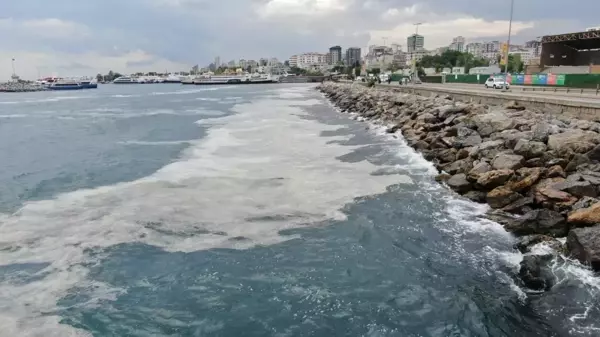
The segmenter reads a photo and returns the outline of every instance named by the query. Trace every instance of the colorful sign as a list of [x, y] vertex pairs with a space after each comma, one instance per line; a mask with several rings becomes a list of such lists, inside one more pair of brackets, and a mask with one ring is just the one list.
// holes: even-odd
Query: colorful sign
[[524, 80], [525, 76], [526, 75], [520, 74], [519, 74], [515, 76], [513, 82], [511, 84], [521, 85], [525, 84]]
[[557, 75], [556, 78], [556, 85], [563, 86], [564, 86], [565, 82], [565, 77], [567, 77], [563, 74], [561, 75]]
[[538, 84], [541, 85], [547, 85], [547, 75], [545, 74], [539, 74], [537, 75], [538, 79]]
[[556, 85], [556, 80], [557, 78], [555, 74], [548, 74], [547, 77], [547, 85]]
[[525, 85], [529, 85], [533, 84], [533, 80], [532, 75], [528, 74], [529, 75], [524, 75], [524, 83]]

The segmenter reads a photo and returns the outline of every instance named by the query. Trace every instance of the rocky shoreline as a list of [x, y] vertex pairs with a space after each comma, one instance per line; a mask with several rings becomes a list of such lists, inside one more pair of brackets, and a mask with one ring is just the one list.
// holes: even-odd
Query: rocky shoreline
[[[519, 238], [515, 248], [526, 254], [534, 245], [545, 242], [556, 250], [556, 254], [540, 255], [525, 255], [521, 263], [520, 278], [527, 287], [537, 290], [548, 290], [553, 284], [553, 278], [547, 267], [553, 259], [562, 259], [562, 255], [576, 259], [596, 271], [600, 271], [600, 199], [600, 128], [600, 123], [554, 115], [527, 109], [512, 102], [502, 106], [489, 106], [478, 104], [457, 102], [442, 96], [428, 97], [399, 93], [391, 89], [373, 88], [357, 85], [326, 82], [317, 87], [343, 112], [355, 113], [367, 120], [389, 125], [387, 133], [401, 133], [408, 144], [436, 166], [440, 173], [436, 179], [464, 197], [490, 206], [489, 218], [499, 223]], [[566, 237], [566, 245], [559, 239]]]

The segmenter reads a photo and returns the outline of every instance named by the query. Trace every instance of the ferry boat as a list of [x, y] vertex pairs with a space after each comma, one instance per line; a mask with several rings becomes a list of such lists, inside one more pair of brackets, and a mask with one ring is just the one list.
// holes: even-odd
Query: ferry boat
[[82, 85], [83, 89], [94, 89], [98, 87], [98, 83], [96, 79], [93, 79], [83, 78], [78, 82]]
[[128, 76], [122, 76], [118, 78], [114, 80], [113, 79], [113, 84], [137, 84], [141, 83], [138, 80], [138, 79]]
[[181, 84], [186, 85], [191, 85], [195, 84], [196, 79], [200, 78], [197, 76], [187, 76], [182, 79], [181, 80]]
[[48, 88], [51, 90], [80, 90], [84, 88], [82, 84], [80, 82], [72, 80], [60, 80], [51, 84]]
[[194, 80], [194, 84], [199, 85], [207, 85], [230, 84], [259, 84], [274, 83], [278, 82], [278, 77], [267, 74], [253, 74], [251, 75], [231, 75], [233, 76], [225, 75], [204, 75]]
[[182, 79], [183, 80], [180, 76], [173, 75], [175, 74], [171, 74], [164, 78], [162, 82], [163, 83], [182, 83]]

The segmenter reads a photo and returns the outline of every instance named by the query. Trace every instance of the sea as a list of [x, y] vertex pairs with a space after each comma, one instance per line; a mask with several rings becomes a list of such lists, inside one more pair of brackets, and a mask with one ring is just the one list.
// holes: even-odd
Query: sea
[[568, 259], [552, 264], [557, 283], [549, 292], [530, 292], [515, 277], [523, 256], [512, 247], [516, 240], [499, 225], [481, 217], [488, 207], [461, 198], [434, 181], [435, 168], [407, 146], [401, 136], [386, 134], [384, 125], [371, 124], [337, 110], [310, 84], [283, 84], [200, 87], [172, 84], [102, 85], [96, 90], [7, 94], [0, 95], [0, 337], [129, 336], [276, 336], [461, 337], [600, 336], [600, 279], [589, 270]]

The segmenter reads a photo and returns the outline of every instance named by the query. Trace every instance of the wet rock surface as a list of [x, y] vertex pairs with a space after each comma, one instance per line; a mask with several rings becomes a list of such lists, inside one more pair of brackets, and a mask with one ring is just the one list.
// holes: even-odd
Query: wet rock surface
[[[443, 97], [424, 97], [396, 92], [390, 89], [376, 88], [336, 83], [323, 83], [318, 89], [343, 111], [357, 114], [365, 120], [388, 125], [388, 133], [402, 133], [407, 143], [435, 165], [440, 173], [437, 179], [456, 192], [473, 201], [488, 203], [495, 211], [489, 217], [516, 235], [530, 238], [535, 236], [522, 247], [530, 247], [535, 241], [567, 236], [567, 253], [600, 272], [600, 204], [597, 199], [600, 193], [600, 124], [546, 113], [513, 105], [495, 106], [456, 102]], [[553, 283], [546, 275], [546, 266], [552, 258], [540, 255], [526, 258], [521, 265], [520, 275], [525, 285], [533, 289], [545, 290]]]

